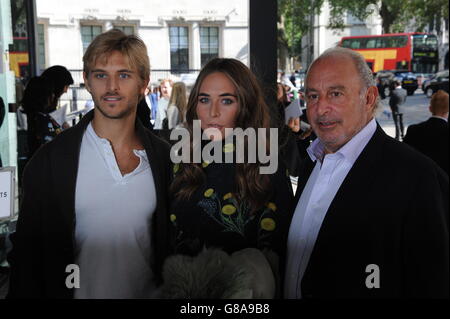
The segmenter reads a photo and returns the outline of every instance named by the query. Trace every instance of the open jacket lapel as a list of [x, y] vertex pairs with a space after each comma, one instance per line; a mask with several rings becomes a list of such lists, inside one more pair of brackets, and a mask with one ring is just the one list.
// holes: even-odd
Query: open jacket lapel
[[62, 217], [65, 226], [72, 230], [72, 236], [75, 228], [75, 193], [80, 151], [81, 144], [84, 133], [93, 116], [93, 111], [89, 111], [80, 121], [77, 125], [65, 132], [66, 136], [65, 144], [61, 147], [56, 147], [51, 150], [55, 153], [50, 158], [54, 161], [51, 163], [52, 171], [57, 173], [53, 174], [54, 193], [57, 194], [56, 199], [61, 209]]
[[[323, 245], [332, 241], [337, 231], [341, 231], [340, 226], [345, 225], [359, 224], [355, 221], [361, 221], [361, 218], [368, 218], [368, 214], [359, 214], [360, 210], [354, 209], [355, 207], [360, 207], [362, 211], [377, 198], [368, 198], [366, 194], [372, 194], [377, 193], [367, 191], [371, 188], [379, 168], [376, 164], [382, 156], [382, 147], [387, 136], [378, 124], [376, 131], [360, 155], [347, 175], [329, 207], [318, 234], [302, 283], [302, 287], [307, 284], [310, 277], [314, 272], [314, 263], [321, 260], [320, 256]], [[349, 209], [350, 205], [353, 209]]]

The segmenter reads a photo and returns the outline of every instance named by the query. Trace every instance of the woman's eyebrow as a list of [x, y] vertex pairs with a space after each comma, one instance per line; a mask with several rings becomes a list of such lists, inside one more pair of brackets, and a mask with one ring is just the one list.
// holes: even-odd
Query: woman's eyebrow
[[231, 96], [236, 98], [238, 97], [234, 94], [228, 93], [225, 93], [218, 95], [222, 97], [223, 96]]

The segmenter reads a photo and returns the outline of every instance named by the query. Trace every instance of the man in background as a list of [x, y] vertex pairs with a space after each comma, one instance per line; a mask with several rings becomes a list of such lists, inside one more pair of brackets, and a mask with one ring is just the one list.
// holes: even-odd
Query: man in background
[[173, 81], [169, 79], [163, 79], [160, 83], [160, 98], [158, 101], [158, 106], [155, 123], [154, 124], [154, 128], [155, 130], [159, 130], [163, 129], [163, 121], [167, 116], [167, 110], [170, 98], [172, 91]]
[[448, 124], [449, 106], [449, 94], [442, 90], [438, 90], [431, 98], [429, 109], [432, 115], [428, 120], [417, 124], [411, 125], [407, 128], [407, 133], [403, 141], [429, 157], [432, 159], [448, 174], [449, 164], [449, 128]]
[[394, 122], [395, 126], [395, 139], [399, 140], [404, 137], [403, 115], [400, 111], [399, 106], [404, 103], [405, 103], [407, 95], [407, 91], [401, 87], [400, 81], [396, 80], [393, 83], [394, 88], [390, 94], [389, 105], [391, 109]]

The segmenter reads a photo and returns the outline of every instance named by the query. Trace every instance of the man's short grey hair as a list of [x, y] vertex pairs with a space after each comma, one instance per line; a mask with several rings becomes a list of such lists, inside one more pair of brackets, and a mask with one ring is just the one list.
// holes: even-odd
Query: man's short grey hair
[[[320, 60], [330, 57], [337, 56], [341, 56], [350, 58], [353, 62], [356, 68], [361, 80], [363, 91], [361, 94], [365, 93], [368, 88], [372, 86], [376, 86], [376, 82], [372, 72], [364, 58], [361, 54], [353, 50], [341, 47], [333, 47], [325, 51], [309, 66], [308, 71], [309, 72], [314, 63]], [[380, 107], [380, 101], [378, 96], [374, 108], [374, 114]]]

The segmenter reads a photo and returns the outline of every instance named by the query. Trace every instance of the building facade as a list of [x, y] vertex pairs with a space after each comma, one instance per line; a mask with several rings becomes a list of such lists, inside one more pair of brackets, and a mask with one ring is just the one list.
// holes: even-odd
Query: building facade
[[[159, 1], [151, 0], [130, 0], [126, 1], [116, 0], [83, 0], [73, 1], [47, 0], [36, 0], [38, 43], [38, 61], [40, 69], [57, 64], [63, 65], [72, 70], [82, 70], [82, 55], [95, 36], [112, 28], [118, 28], [129, 34], [135, 34], [142, 38], [148, 48], [152, 70], [170, 70], [176, 74], [198, 70], [212, 57], [226, 57], [237, 58], [248, 65], [248, 0], [231, 0], [227, 1], [215, 0], [204, 1], [198, 0]], [[75, 83], [82, 80], [75, 78]]]
[[337, 45], [343, 36], [348, 36], [369, 35], [382, 34], [382, 21], [378, 14], [373, 14], [364, 21], [362, 21], [350, 14], [346, 14], [344, 18], [345, 26], [343, 30], [334, 30], [327, 28], [330, 16], [330, 8], [329, 4], [326, 0], [321, 9], [321, 14], [313, 17], [313, 26], [311, 32], [302, 39], [302, 63], [303, 69], [306, 69], [309, 64], [322, 53], [326, 50]]

